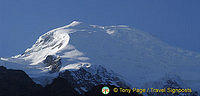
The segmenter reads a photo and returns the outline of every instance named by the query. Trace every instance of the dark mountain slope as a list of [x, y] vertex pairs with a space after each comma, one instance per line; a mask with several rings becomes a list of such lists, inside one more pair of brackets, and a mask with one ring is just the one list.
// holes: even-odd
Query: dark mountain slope
[[[60, 77], [55, 78], [52, 83], [44, 87], [43, 87], [40, 85], [35, 83], [25, 72], [20, 70], [6, 69], [5, 67], [1, 66], [0, 67], [0, 96], [106, 96], [101, 93], [101, 88], [106, 85], [102, 85], [93, 86], [89, 91], [84, 93], [80, 95], [76, 90], [74, 90], [73, 82], [67, 79]], [[112, 96], [143, 96], [136, 93], [126, 94], [115, 93], [111, 90], [117, 86], [111, 85], [107, 85], [110, 88], [111, 92], [107, 95]], [[70, 75], [67, 76], [70, 77]]]

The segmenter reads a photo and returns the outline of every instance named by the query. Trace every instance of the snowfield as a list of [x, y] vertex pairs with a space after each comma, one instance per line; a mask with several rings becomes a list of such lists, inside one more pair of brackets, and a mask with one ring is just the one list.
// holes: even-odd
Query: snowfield
[[[75, 21], [70, 24], [50, 31], [41, 36], [32, 47], [27, 49], [24, 53], [10, 58], [1, 58], [0, 63], [8, 68], [13, 69], [18, 69], [23, 70], [37, 83], [45, 85], [51, 82], [52, 78], [58, 76], [59, 72], [63, 72], [66, 70], [77, 70], [84, 67], [85, 68], [92, 67], [98, 65], [100, 65], [108, 70], [111, 70], [116, 73], [128, 83], [133, 87], [140, 88], [162, 88], [166, 80], [174, 80], [183, 88], [191, 88], [194, 90], [200, 91], [200, 54], [186, 50], [181, 50], [183, 49], [173, 47], [163, 42], [147, 33], [141, 31], [124, 25], [112, 26], [105, 26], [91, 25], [76, 21]], [[60, 66], [59, 71], [52, 73], [48, 72], [53, 69], [44, 65], [44, 60], [50, 55], [55, 56], [55, 58], [61, 58], [62, 65]]]

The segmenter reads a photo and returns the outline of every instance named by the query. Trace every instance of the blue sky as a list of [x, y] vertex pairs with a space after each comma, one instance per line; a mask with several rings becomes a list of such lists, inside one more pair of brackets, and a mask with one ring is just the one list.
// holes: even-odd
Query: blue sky
[[124, 24], [148, 32], [164, 41], [173, 46], [179, 47], [193, 51], [200, 52], [200, 34], [199, 30], [200, 16], [200, 1], [198, 0], [0, 0], [0, 57], [7, 57], [18, 54], [23, 52], [26, 48], [31, 47], [39, 36], [51, 29], [62, 26], [68, 24], [74, 20], [76, 20], [91, 24], [104, 25], [111, 25]]

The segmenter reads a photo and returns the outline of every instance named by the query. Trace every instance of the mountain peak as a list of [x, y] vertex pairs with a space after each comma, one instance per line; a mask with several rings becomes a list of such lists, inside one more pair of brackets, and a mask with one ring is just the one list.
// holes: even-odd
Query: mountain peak
[[78, 21], [74, 21], [67, 26], [76, 26], [82, 24], [83, 22]]
[[62, 29], [73, 28], [78, 28], [80, 27], [83, 28], [81, 27], [85, 28], [89, 26], [90, 25], [80, 21], [72, 21], [71, 23], [59, 28], [55, 29], [56, 30]]
[[[99, 65], [106, 66], [106, 69], [111, 70], [116, 73], [126, 78], [126, 81], [131, 82], [132, 86], [140, 87], [144, 86], [149, 88], [152, 87], [151, 84], [157, 86], [157, 83], [154, 84], [150, 82], [160, 82], [165, 76], [171, 73], [178, 76], [183, 80], [192, 81], [190, 85], [193, 88], [199, 88], [199, 84], [198, 82], [200, 79], [198, 75], [199, 70], [200, 54], [175, 48], [170, 46], [155, 38], [149, 34], [144, 32], [139, 31], [124, 25], [111, 26], [107, 26], [91, 25], [77, 21], [74, 21], [68, 25], [54, 29], [50, 31], [39, 37], [39, 38], [33, 46], [25, 51], [24, 54], [9, 58], [4, 58], [0, 60], [4, 61], [8, 61], [8, 63], [3, 63], [6, 67], [24, 70], [30, 77], [35, 78], [40, 78], [34, 81], [40, 80], [44, 80], [44, 78], [49, 76], [53, 78], [61, 72], [68, 70], [78, 70], [81, 68], [91, 68], [91, 73], [96, 75], [96, 69], [98, 69], [93, 66]], [[52, 73], [52, 69], [56, 69], [55, 73], [56, 74]], [[187, 84], [180, 84], [185, 86]], [[44, 61], [48, 61], [48, 64]], [[50, 67], [45, 65], [50, 65]], [[102, 71], [102, 73], [106, 71]]]

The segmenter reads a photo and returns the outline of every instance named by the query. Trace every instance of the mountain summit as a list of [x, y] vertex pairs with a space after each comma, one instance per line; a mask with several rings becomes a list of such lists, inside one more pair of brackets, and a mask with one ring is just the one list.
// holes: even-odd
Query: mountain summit
[[[92, 25], [86, 24], [82, 22], [75, 21], [70, 24], [50, 31], [44, 34], [38, 38], [36, 42], [32, 47], [27, 49], [24, 53], [10, 58], [1, 58], [0, 63], [8, 68], [13, 69], [19, 69], [25, 71], [35, 82], [40, 84], [45, 85], [50, 83], [52, 79], [58, 76], [65, 76], [61, 73], [69, 72], [77, 82], [81, 79], [81, 82], [89, 82], [95, 85], [102, 83], [110, 83], [119, 86], [125, 86], [141, 88], [162, 88], [168, 84], [167, 81], [171, 80], [177, 83], [177, 87], [186, 88], [191, 88], [199, 91], [200, 83], [200, 77], [198, 76], [200, 72], [200, 54], [193, 52], [170, 46], [149, 34], [136, 29], [125, 25], [109, 26], [104, 26]], [[84, 88], [88, 83], [86, 83], [81, 86], [77, 86], [78, 90], [84, 91], [86, 87]], [[92, 77], [86, 77], [87, 75]], [[84, 76], [83, 78], [79, 76]]]

